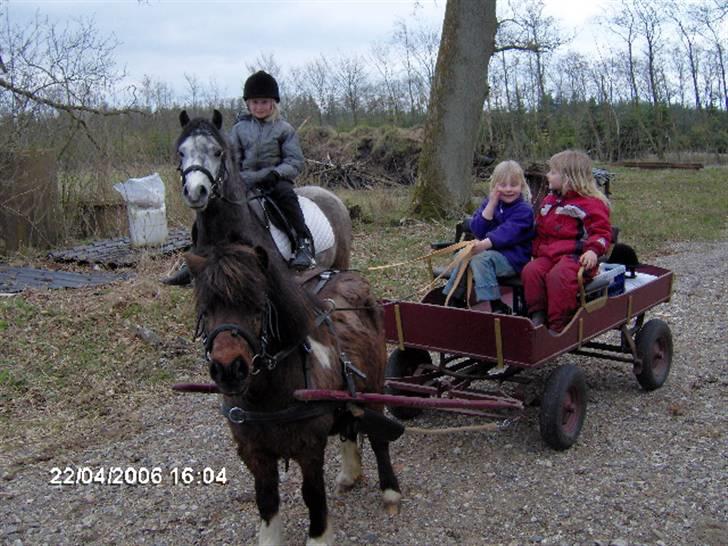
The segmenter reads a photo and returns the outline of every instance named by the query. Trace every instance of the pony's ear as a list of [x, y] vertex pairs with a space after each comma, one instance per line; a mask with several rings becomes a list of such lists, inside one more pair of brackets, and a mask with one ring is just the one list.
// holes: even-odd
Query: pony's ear
[[219, 130], [221, 130], [222, 126], [223, 119], [222, 115], [220, 111], [216, 109], [214, 109], [213, 114], [212, 121], [215, 127]]
[[207, 262], [207, 258], [196, 254], [192, 252], [187, 252], [182, 255], [193, 276], [196, 277], [204, 268]]
[[263, 247], [259, 246], [255, 246], [254, 249], [258, 260], [263, 270], [266, 271], [268, 270], [269, 261], [269, 257], [267, 251]]
[[179, 119], [180, 123], [183, 128], [189, 123], [190, 119], [186, 111], [187, 110], [182, 110], [179, 115]]

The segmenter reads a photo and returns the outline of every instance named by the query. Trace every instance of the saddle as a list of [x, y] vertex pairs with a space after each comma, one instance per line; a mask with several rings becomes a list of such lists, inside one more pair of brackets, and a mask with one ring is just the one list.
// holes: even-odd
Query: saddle
[[[258, 189], [253, 189], [248, 191], [248, 200], [251, 209], [256, 217], [270, 233], [272, 238], [282, 257], [287, 261], [291, 259], [294, 253], [297, 235], [287, 220], [267, 193]], [[319, 206], [314, 201], [298, 194], [298, 201], [317, 254], [333, 247], [335, 243], [335, 237], [331, 224]]]

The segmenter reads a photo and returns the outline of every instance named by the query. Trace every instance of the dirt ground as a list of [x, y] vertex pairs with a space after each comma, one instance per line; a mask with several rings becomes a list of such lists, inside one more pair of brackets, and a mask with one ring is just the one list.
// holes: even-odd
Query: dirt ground
[[[673, 299], [647, 315], [665, 320], [673, 331], [675, 351], [670, 378], [662, 388], [649, 394], [640, 389], [628, 364], [565, 356], [558, 363], [573, 362], [585, 370], [589, 389], [588, 414], [578, 443], [566, 452], [556, 452], [543, 445], [538, 432], [538, 407], [528, 407], [524, 419], [503, 432], [423, 435], [408, 431], [391, 449], [404, 494], [401, 515], [387, 518], [381, 510], [373, 457], [365, 448], [365, 482], [344, 496], [332, 495], [338, 462], [337, 439], [330, 440], [327, 456], [327, 484], [337, 543], [354, 545], [570, 544], [627, 545], [636, 544], [728, 544], [728, 459], [726, 453], [728, 426], [728, 323], [725, 312], [728, 287], [728, 239], [714, 243], [678, 245], [673, 254], [650, 261], [677, 273]], [[215, 395], [175, 394], [162, 387], [137, 399], [115, 419], [103, 418], [93, 437], [83, 434], [60, 450], [39, 448], [60, 441], [50, 429], [44, 437], [26, 438], [23, 445], [8, 442], [0, 455], [0, 542], [4, 544], [254, 544], [258, 525], [251, 475], [238, 462]], [[282, 515], [288, 544], [304, 544], [308, 517], [300, 494], [301, 474], [294, 464], [282, 477]], [[92, 484], [57, 485], [52, 482], [68, 468], [128, 472], [132, 483], [122, 485]], [[472, 418], [428, 411], [408, 425], [433, 428], [479, 423]], [[174, 482], [183, 467], [193, 468], [195, 479], [189, 485]], [[552, 365], [533, 373], [533, 389], [541, 388]], [[159, 484], [141, 483], [144, 471], [159, 469]], [[226, 485], [201, 483], [225, 469]]]

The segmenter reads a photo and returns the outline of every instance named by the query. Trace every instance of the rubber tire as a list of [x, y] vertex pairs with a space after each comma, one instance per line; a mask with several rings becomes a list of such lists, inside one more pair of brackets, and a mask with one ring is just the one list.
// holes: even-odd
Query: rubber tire
[[642, 361], [641, 371], [635, 374], [638, 382], [644, 390], [651, 391], [661, 387], [667, 379], [670, 371], [673, 352], [673, 343], [670, 328], [665, 322], [659, 319], [652, 319], [645, 323], [635, 336], [635, 342], [638, 355]]
[[551, 373], [545, 387], [540, 410], [540, 433], [545, 443], [554, 449], [559, 451], [567, 449], [575, 443], [579, 435], [586, 416], [587, 394], [586, 380], [582, 371], [573, 364], [566, 364], [559, 367]]
[[[418, 349], [408, 348], [403, 350], [399, 349], [395, 349], [388, 358], [384, 377], [399, 378], [413, 375], [421, 364], [431, 364], [432, 360], [430, 355], [426, 350]], [[422, 408], [399, 406], [388, 406], [389, 412], [395, 417], [401, 420], [408, 420], [418, 416], [422, 413]], [[385, 386], [385, 393], [387, 394], [408, 396], [410, 393], [402, 392]]]

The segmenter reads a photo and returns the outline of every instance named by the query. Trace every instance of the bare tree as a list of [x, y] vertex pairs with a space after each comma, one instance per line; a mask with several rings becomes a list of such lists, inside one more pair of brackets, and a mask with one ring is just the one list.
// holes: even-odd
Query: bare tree
[[[670, 17], [679, 30], [681, 42], [685, 51], [688, 69], [692, 86], [695, 106], [699, 111], [702, 107], [699, 86], [699, 63], [701, 51], [697, 42], [698, 34], [696, 24], [694, 20], [684, 20], [684, 14], [681, 9], [682, 4], [674, 3], [670, 7]], [[684, 89], [684, 78], [681, 76], [680, 88], [682, 92]], [[677, 71], [684, 70], [681, 65]]]
[[324, 115], [328, 113], [333, 114], [331, 107], [333, 103], [331, 99], [332, 94], [332, 82], [331, 74], [332, 70], [326, 57], [322, 55], [319, 59], [310, 62], [305, 65], [304, 74], [304, 80], [306, 87], [316, 103], [319, 111], [319, 123], [321, 126], [324, 122]]
[[426, 216], [438, 216], [453, 209], [462, 209], [470, 198], [472, 181], [471, 170], [475, 141], [479, 130], [488, 79], [488, 65], [495, 46], [496, 21], [495, 0], [476, 2], [465, 0], [447, 0], [435, 77], [431, 97], [413, 203], [415, 210]]
[[184, 77], [187, 84], [188, 92], [188, 98], [187, 102], [191, 107], [193, 109], [198, 109], [200, 106], [200, 102], [202, 94], [202, 85], [196, 75], [184, 73]]
[[396, 24], [396, 30], [394, 36], [394, 41], [403, 53], [403, 62], [405, 77], [405, 85], [409, 102], [410, 115], [413, 119], [417, 111], [417, 97], [418, 75], [414, 66], [414, 57], [413, 53], [414, 45], [410, 36], [410, 31], [407, 25], [403, 20], [399, 20]]
[[101, 38], [92, 19], [81, 20], [62, 26], [50, 22], [38, 13], [33, 21], [23, 26], [13, 25], [4, 7], [0, 13], [0, 48], [3, 63], [0, 81], [0, 113], [14, 121], [4, 132], [6, 142], [21, 142], [27, 122], [35, 115], [43, 116], [55, 112], [61, 112], [69, 118], [76, 129], [82, 129], [94, 141], [87, 124], [86, 114], [112, 115], [139, 111], [132, 108], [130, 104], [120, 109], [108, 108], [104, 101], [111, 89], [123, 79], [124, 73], [116, 68], [113, 53], [118, 44], [113, 37]]
[[728, 112], [728, 89], [726, 71], [725, 54], [727, 34], [725, 27], [728, 16], [728, 9], [724, 3], [717, 0], [707, 0], [702, 4], [692, 5], [689, 11], [690, 17], [701, 26], [697, 28], [701, 35], [711, 42], [717, 67], [717, 75], [719, 79], [719, 92], [722, 92], [722, 100], [724, 107]]
[[368, 83], [366, 69], [363, 61], [361, 57], [357, 56], [346, 57], [342, 56], [336, 62], [334, 66], [335, 77], [342, 101], [346, 109], [350, 112], [354, 126], [358, 123], [360, 113], [363, 103], [365, 89]]
[[391, 60], [392, 56], [388, 46], [381, 44], [374, 44], [371, 49], [370, 57], [381, 79], [381, 85], [384, 89], [384, 97], [387, 110], [395, 121], [400, 120], [400, 90]]
[[626, 4], [622, 3], [621, 9], [607, 19], [609, 30], [621, 38], [624, 42], [627, 50], [626, 63], [626, 72], [631, 95], [632, 102], [636, 104], [640, 102], [640, 94], [637, 85], [637, 63], [634, 48], [635, 50], [638, 33], [637, 28], [638, 24], [634, 14]]

